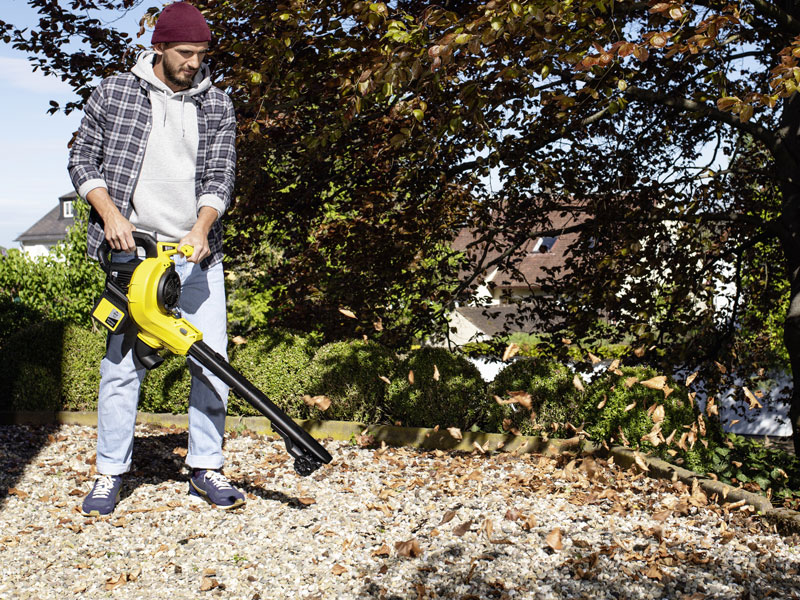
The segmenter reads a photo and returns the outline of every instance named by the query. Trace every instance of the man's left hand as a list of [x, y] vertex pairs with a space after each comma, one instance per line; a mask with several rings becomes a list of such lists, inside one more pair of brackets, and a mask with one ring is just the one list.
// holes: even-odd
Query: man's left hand
[[180, 240], [178, 247], [180, 248], [185, 245], [189, 245], [193, 247], [193, 253], [187, 259], [188, 262], [199, 263], [205, 258], [210, 255], [210, 251], [209, 247], [208, 238], [206, 234], [192, 230]]

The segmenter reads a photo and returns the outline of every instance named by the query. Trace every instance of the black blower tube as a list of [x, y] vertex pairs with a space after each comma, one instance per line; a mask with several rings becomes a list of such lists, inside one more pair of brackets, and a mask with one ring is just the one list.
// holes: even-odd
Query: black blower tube
[[294, 467], [298, 474], [305, 476], [311, 474], [323, 464], [331, 463], [332, 458], [325, 448], [290, 418], [222, 357], [202, 341], [197, 341], [189, 349], [188, 354], [194, 358], [228, 385], [239, 396], [250, 404], [270, 420], [274, 429], [284, 440], [287, 450], [295, 459]]

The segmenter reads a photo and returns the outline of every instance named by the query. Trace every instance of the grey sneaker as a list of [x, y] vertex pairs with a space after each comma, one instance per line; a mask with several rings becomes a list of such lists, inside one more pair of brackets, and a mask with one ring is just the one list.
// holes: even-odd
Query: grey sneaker
[[189, 494], [206, 500], [216, 507], [223, 509], [232, 509], [245, 504], [245, 498], [243, 493], [232, 486], [228, 480], [221, 472], [213, 470], [195, 470], [190, 479]]
[[83, 501], [82, 508], [82, 514], [85, 516], [101, 516], [110, 514], [114, 509], [119, 498], [122, 481], [122, 476], [99, 475], [94, 484], [93, 488]]

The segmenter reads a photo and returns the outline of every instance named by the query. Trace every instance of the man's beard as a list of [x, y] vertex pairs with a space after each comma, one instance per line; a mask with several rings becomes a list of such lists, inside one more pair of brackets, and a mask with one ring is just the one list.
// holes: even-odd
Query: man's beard
[[163, 63], [165, 78], [174, 85], [183, 89], [187, 89], [192, 86], [195, 73], [194, 71], [191, 75], [187, 75], [174, 66], [164, 57], [164, 63]]

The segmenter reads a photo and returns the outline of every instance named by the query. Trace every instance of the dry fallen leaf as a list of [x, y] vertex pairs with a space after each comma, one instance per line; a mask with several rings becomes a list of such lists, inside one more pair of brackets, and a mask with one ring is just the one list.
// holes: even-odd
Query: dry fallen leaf
[[510, 396], [509, 403], [518, 403], [525, 408], [529, 410], [532, 408], [532, 398], [530, 393], [523, 391], [511, 391], [506, 393]]
[[714, 363], [717, 367], [720, 372], [720, 373], [724, 374], [727, 373], [727, 368], [723, 365], [720, 363], [716, 361], [714, 361]]
[[109, 591], [113, 590], [118, 587], [125, 584], [127, 581], [127, 575], [123, 573], [114, 577], [108, 578], [105, 583], [105, 590]]
[[397, 553], [401, 556], [413, 558], [420, 556], [422, 553], [421, 549], [416, 539], [412, 539], [404, 542], [397, 542], [395, 546]]
[[322, 395], [312, 396], [308, 395], [304, 395], [303, 400], [307, 405], [312, 407], [316, 406], [320, 410], [325, 411], [330, 407], [331, 401], [327, 396]]
[[447, 523], [452, 520], [455, 516], [457, 511], [452, 511], [452, 510], [445, 513], [439, 525], [442, 525]]
[[545, 540], [547, 544], [551, 549], [555, 551], [559, 551], [563, 549], [562, 532], [560, 528], [556, 527], [546, 536]]
[[758, 408], [758, 409], [762, 408], [762, 405], [755, 396], [746, 386], [741, 389], [743, 389], [744, 394], [747, 399], [749, 403], [749, 409], [752, 410]]
[[639, 381], [638, 377], [632, 376], [631, 377], [627, 377], [624, 381], [624, 386], [625, 384], [626, 388], [631, 388], [635, 383]]
[[200, 591], [209, 591], [218, 587], [219, 587], [219, 583], [215, 578], [209, 577], [202, 577], [201, 582]]
[[574, 386], [577, 390], [581, 392], [585, 392], [585, 388], [582, 382], [581, 377], [577, 374], [575, 374], [572, 381]]
[[411, 385], [414, 385], [414, 374], [413, 370], [410, 370], [408, 374], [408, 380]]
[[472, 519], [467, 521], [463, 522], [453, 529], [453, 534], [459, 537], [463, 536], [467, 532], [469, 531], [473, 523]]
[[592, 365], [595, 365], [602, 361], [601, 360], [601, 359], [595, 355], [590, 352], [588, 352], [588, 356], [587, 356]]
[[389, 546], [384, 542], [380, 547], [374, 550], [371, 554], [373, 556], [389, 556], [391, 553]]
[[383, 376], [379, 376], [378, 378], [382, 381], [387, 384], [390, 384], [391, 382], [387, 377]]
[[712, 416], [719, 416], [719, 412], [718, 407], [715, 403], [715, 399], [713, 397], [709, 397], [706, 404], [706, 413], [709, 417]]
[[658, 424], [664, 421], [665, 417], [665, 408], [661, 405], [657, 405], [653, 411], [651, 417], [654, 423]]
[[383, 328], [382, 319], [377, 319], [379, 320], [375, 322], [374, 321], [373, 326], [376, 331], [383, 331]]
[[666, 376], [660, 375], [644, 381], [638, 382], [645, 387], [652, 389], [663, 390], [666, 384]]
[[505, 362], [509, 360], [515, 356], [520, 350], [520, 346], [514, 343], [510, 343], [506, 348], [503, 355], [502, 360]]
[[440, 373], [438, 369], [438, 366], [434, 364], [433, 380], [438, 381], [440, 380]]
[[698, 375], [698, 371], [695, 371], [695, 372], [686, 377], [685, 384], [686, 388], [687, 387], [695, 380]]
[[636, 401], [633, 402], [625, 407], [624, 412], [628, 412], [636, 407]]
[[634, 462], [641, 470], [646, 472], [650, 470], [643, 456], [639, 452], [634, 450], [633, 455], [634, 453]]
[[306, 506], [310, 505], [317, 503], [316, 502], [315, 498], [309, 497], [301, 497], [297, 499], [299, 500], [297, 501]]
[[645, 348], [646, 347], [643, 346], [639, 347], [634, 350], [634, 354], [637, 358], [641, 358], [645, 353]]
[[458, 440], [462, 440], [463, 438], [462, 433], [460, 429], [455, 427], [449, 427], [451, 428], [447, 428], [448, 433], [455, 439]]
[[338, 308], [339, 312], [345, 316], [349, 318], [355, 319], [357, 318], [355, 314], [351, 311], [347, 309], [343, 308]]
[[332, 567], [331, 572], [333, 574], [338, 576], [346, 572], [347, 570], [345, 567], [339, 564], [337, 564]]

